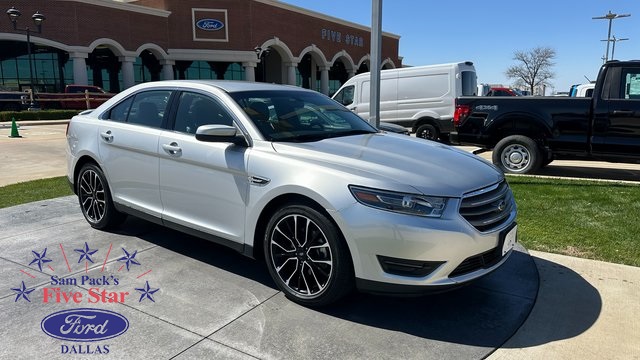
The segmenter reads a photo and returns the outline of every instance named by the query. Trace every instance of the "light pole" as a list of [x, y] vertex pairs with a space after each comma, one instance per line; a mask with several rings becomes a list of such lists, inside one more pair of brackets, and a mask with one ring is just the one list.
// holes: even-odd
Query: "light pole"
[[[25, 32], [27, 36], [27, 47], [29, 67], [30, 81], [30, 86], [31, 90], [30, 101], [29, 109], [35, 109], [36, 105], [34, 101], [33, 92], [34, 81], [33, 74], [33, 64], [31, 46], [30, 35], [32, 31], [29, 26], [22, 28], [17, 28], [17, 20], [23, 14], [18, 10], [14, 8], [16, 7], [11, 7], [6, 13], [13, 25], [13, 30], [18, 31]], [[41, 28], [42, 22], [47, 18], [37, 10], [32, 16], [32, 19], [37, 29], [37, 34], [41, 33]]]
[[609, 11], [606, 15], [598, 17], [592, 17], [592, 19], [604, 19], [609, 21], [608, 28], [607, 45], [605, 57], [605, 62], [609, 60], [609, 43], [611, 39], [611, 35], [612, 21], [615, 19], [623, 17], [629, 17], [632, 15], [630, 14], [616, 14]]
[[621, 38], [619, 39], [615, 37], [615, 35], [609, 40], [600, 40], [603, 41], [608, 41], [613, 42], [611, 54], [611, 60], [615, 60], [614, 54], [615, 52], [615, 48], [616, 42], [621, 41], [625, 41], [630, 39], [628, 38]]
[[262, 82], [267, 82], [266, 77], [266, 58], [269, 54], [270, 52], [270, 48], [263, 49], [260, 47], [255, 47], [254, 50], [256, 53], [257, 57], [261, 64], [261, 70]]

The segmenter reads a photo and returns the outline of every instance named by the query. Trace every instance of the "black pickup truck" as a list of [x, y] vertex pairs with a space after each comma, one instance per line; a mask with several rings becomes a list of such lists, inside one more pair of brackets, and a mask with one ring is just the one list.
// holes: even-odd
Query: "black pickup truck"
[[615, 162], [640, 163], [640, 61], [608, 61], [600, 69], [592, 98], [556, 97], [457, 97], [454, 118], [455, 131], [449, 135], [452, 144], [477, 146], [484, 150], [493, 150], [492, 162], [506, 173], [532, 173], [556, 159], [570, 159], [597, 160]]

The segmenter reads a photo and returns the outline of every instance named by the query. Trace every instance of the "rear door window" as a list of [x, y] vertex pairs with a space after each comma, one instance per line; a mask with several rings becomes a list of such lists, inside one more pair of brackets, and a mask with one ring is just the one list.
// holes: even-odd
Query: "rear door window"
[[134, 98], [126, 121], [129, 123], [152, 127], [160, 128], [162, 124], [167, 108], [168, 102], [172, 92], [168, 90], [156, 90], [154, 91], [149, 91], [136, 94]]

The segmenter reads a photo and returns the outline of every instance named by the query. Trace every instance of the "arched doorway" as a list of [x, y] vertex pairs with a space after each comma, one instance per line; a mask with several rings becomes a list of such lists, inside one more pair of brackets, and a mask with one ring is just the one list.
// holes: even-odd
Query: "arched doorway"
[[369, 65], [368, 61], [366, 61], [361, 63], [356, 72], [356, 74], [359, 74], [369, 72]]
[[150, 50], [145, 50], [141, 52], [139, 57], [137, 57], [133, 65], [134, 69], [134, 82], [137, 84], [150, 81], [156, 81], [160, 80], [161, 70], [162, 72], [162, 66], [159, 61], [156, 57]]
[[329, 72], [329, 96], [333, 95], [339, 88], [343, 84], [348, 80], [349, 76], [348, 72], [345, 65], [342, 61], [336, 61], [330, 69]]
[[86, 63], [90, 70], [88, 74], [88, 79], [89, 83], [102, 88], [110, 92], [115, 93], [120, 92], [123, 87], [121, 68], [121, 64], [115, 54], [106, 46], [98, 46], [89, 55], [86, 61]]

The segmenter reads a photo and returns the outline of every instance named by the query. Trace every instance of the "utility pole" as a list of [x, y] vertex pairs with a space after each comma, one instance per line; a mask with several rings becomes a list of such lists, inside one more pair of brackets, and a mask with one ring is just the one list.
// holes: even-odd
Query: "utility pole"
[[372, 0], [372, 15], [370, 61], [370, 77], [371, 79], [370, 94], [369, 122], [377, 128], [379, 127], [380, 117], [380, 111], [379, 107], [380, 101], [380, 82], [381, 76], [380, 72], [381, 64], [381, 54], [382, 32], [381, 28], [382, 18], [382, 0]]
[[592, 17], [592, 19], [604, 19], [609, 21], [608, 27], [607, 44], [606, 52], [605, 57], [605, 62], [609, 60], [609, 44], [611, 40], [611, 36], [612, 22], [615, 19], [625, 17], [629, 17], [632, 15], [630, 14], [616, 14], [609, 11], [606, 15], [597, 17]]
[[608, 41], [613, 42], [611, 54], [611, 60], [615, 60], [614, 54], [615, 52], [615, 48], [616, 42], [629, 40], [629, 38], [621, 38], [619, 39], [615, 37], [615, 35], [613, 35], [613, 37], [609, 40], [600, 40], [603, 41]]

